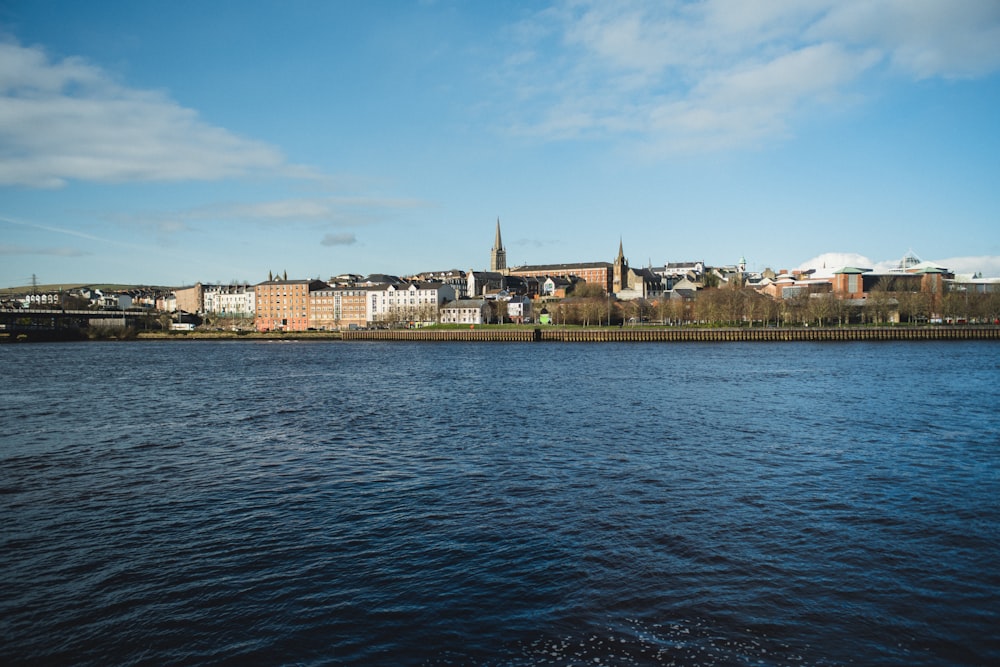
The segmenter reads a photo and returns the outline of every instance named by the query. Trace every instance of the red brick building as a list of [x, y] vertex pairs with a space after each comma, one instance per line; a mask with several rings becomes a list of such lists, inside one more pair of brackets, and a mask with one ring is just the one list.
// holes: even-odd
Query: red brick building
[[325, 282], [318, 280], [272, 280], [255, 285], [256, 314], [255, 319], [255, 327], [257, 331], [307, 331], [310, 327], [310, 292], [330, 288]]
[[614, 268], [611, 262], [593, 262], [591, 263], [554, 264], [548, 265], [530, 265], [515, 267], [506, 271], [507, 275], [527, 277], [535, 277], [542, 281], [547, 277], [578, 278], [590, 284], [596, 284], [602, 287], [606, 293], [613, 290]]

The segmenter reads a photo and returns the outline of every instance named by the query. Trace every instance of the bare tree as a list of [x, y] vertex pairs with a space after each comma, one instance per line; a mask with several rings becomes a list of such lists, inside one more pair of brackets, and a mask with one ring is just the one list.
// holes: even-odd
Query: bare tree
[[496, 299], [489, 301], [490, 321], [503, 324], [507, 309], [507, 305], [505, 301]]
[[789, 324], [797, 324], [804, 323], [808, 314], [808, 307], [809, 297], [807, 292], [801, 292], [793, 296], [782, 300], [783, 314], [784, 321]]
[[808, 309], [810, 318], [814, 320], [818, 326], [823, 327], [832, 315], [834, 308], [835, 297], [830, 293], [811, 295], [808, 300]]
[[869, 320], [876, 324], [885, 323], [888, 319], [889, 313], [891, 310], [891, 294], [883, 289], [878, 284], [876, 287], [870, 291], [866, 300], [865, 310]]

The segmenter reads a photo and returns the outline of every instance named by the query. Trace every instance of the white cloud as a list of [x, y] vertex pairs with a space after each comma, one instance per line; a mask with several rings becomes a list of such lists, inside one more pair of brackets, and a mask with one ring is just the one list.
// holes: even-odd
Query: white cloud
[[181, 106], [161, 92], [131, 89], [118, 83], [104, 71], [76, 57], [52, 62], [42, 50], [0, 41], [0, 185], [19, 185], [33, 187], [61, 187], [71, 180], [103, 182], [209, 180], [233, 177], [262, 171], [300, 177], [309, 174], [308, 168], [287, 164], [281, 152], [268, 144], [241, 137], [200, 120], [196, 111]]
[[983, 277], [990, 278], [1000, 278], [1000, 256], [964, 256], [962, 257], [954, 257], [937, 260], [932, 260], [933, 263], [946, 268], [957, 274], [972, 274], [981, 273]]
[[1000, 69], [1000, 4], [993, 0], [960, 0], [952, 4], [929, 0], [708, 0], [696, 3], [633, 0], [611, 3], [595, 0], [566, 0], [553, 9], [543, 11], [511, 33], [517, 57], [507, 58], [504, 70], [517, 90], [513, 129], [519, 133], [551, 139], [629, 135], [656, 153], [726, 148], [754, 144], [760, 137], [782, 136], [810, 104], [834, 105], [856, 99], [854, 88], [861, 78], [882, 64], [891, 64], [893, 72], [915, 78], [984, 75]]
[[[846, 267], [866, 268], [878, 272], [884, 272], [899, 267], [901, 257], [874, 262], [866, 256], [857, 253], [827, 252], [803, 262], [798, 268], [802, 270], [815, 269], [815, 277], [828, 277], [833, 275], [834, 271]], [[1000, 277], [1000, 256], [966, 256], [928, 260], [932, 263], [958, 274], [973, 274], [980, 273], [985, 277]]]
[[845, 267], [868, 268], [874, 268], [874, 264], [868, 257], [856, 253], [828, 252], [803, 262], [798, 268], [804, 271], [812, 269], [816, 271], [815, 277], [831, 277], [835, 271]]

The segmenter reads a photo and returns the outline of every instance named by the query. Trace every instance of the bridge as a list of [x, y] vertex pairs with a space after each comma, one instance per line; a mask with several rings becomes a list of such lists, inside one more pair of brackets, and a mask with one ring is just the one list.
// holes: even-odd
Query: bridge
[[79, 333], [89, 328], [140, 327], [156, 316], [155, 311], [87, 310], [73, 310], [8, 309], [0, 311], [0, 335], [15, 338], [23, 333], [29, 336]]

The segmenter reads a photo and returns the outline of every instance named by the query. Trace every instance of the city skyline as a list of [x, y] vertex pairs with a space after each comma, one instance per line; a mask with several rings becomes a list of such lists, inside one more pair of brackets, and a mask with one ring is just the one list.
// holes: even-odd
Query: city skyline
[[885, 0], [859, 3], [507, 3], [485, 6], [446, 2], [240, 4], [10, 2], [0, 12], [0, 285], [110, 281], [162, 285], [261, 280], [272, 269], [294, 276], [486, 268], [496, 219], [501, 218], [508, 265], [611, 260], [621, 238], [633, 266], [692, 260], [727, 266], [746, 256], [750, 270], [807, 268], [827, 257], [861, 257], [874, 269], [897, 261], [909, 250], [958, 272], [1000, 276], [1000, 126], [994, 118], [1000, 95], [1000, 8], [994, 2], [909, 3]]

